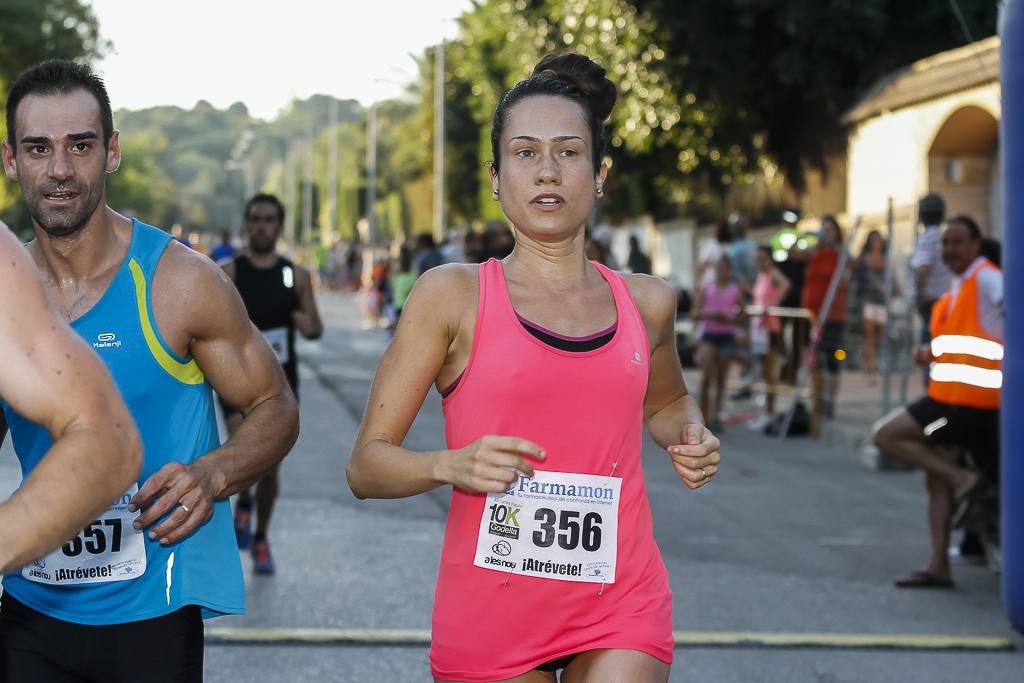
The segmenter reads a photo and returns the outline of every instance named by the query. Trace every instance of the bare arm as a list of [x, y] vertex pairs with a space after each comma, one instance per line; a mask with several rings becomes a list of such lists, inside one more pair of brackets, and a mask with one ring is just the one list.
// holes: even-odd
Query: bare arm
[[675, 311], [675, 297], [670, 287], [655, 277], [632, 275], [628, 280], [631, 292], [644, 320], [651, 346], [651, 359], [647, 393], [644, 404], [644, 419], [654, 441], [667, 450], [674, 467], [685, 485], [693, 490], [707, 483], [717, 470], [720, 459], [718, 439], [706, 428], [697, 403], [687, 390], [675, 345], [674, 317]]
[[[141, 466], [141, 448], [135, 425], [101, 361], [65, 324], [49, 305], [30, 258], [6, 227], [0, 222], [0, 357], [6, 359], [0, 377], [0, 395], [18, 414], [44, 427], [54, 440], [52, 446], [12, 498], [0, 503], [0, 571], [5, 572], [18, 568], [56, 548], [76, 534], [133, 484]], [[0, 442], [8, 430], [5, 418], [0, 413]]]
[[323, 331], [322, 323], [316, 302], [312, 279], [309, 270], [300, 266], [295, 266], [297, 295], [299, 300], [299, 309], [293, 313], [293, 319], [296, 328], [303, 337], [311, 340], [320, 338]]
[[780, 302], [785, 299], [791, 288], [791, 282], [788, 277], [777, 268], [773, 268], [771, 276], [773, 284], [779, 291], [776, 299]]
[[[205, 258], [171, 245], [162, 259], [154, 279], [153, 297], [157, 320], [167, 338], [186, 337], [188, 349], [212, 386], [227, 402], [240, 408], [244, 420], [226, 443], [187, 465], [177, 462], [169, 463], [146, 481], [133, 503], [144, 511], [138, 520], [144, 528], [177, 506], [172, 515], [151, 530], [150, 537], [170, 544], [183, 539], [211, 516], [214, 500], [223, 499], [255, 482], [285, 457], [298, 435], [298, 414], [296, 402], [274, 353], [250, 321], [237, 290], [223, 272]], [[180, 301], [188, 301], [191, 305], [183, 308]]]
[[432, 384], [448, 365], [447, 375], [456, 375], [465, 361], [475, 316], [465, 319], [465, 310], [475, 311], [477, 284], [475, 270], [462, 266], [443, 266], [431, 269], [419, 278], [403, 310], [401, 322], [378, 367], [365, 413], [347, 467], [348, 483], [358, 498], [395, 498], [412, 496], [450, 483], [464, 490], [479, 492], [504, 490], [521, 472], [530, 477], [534, 470], [524, 455], [537, 459], [543, 459], [541, 447], [519, 438], [503, 435], [487, 436], [457, 451], [447, 450], [420, 453], [401, 447], [402, 443]]

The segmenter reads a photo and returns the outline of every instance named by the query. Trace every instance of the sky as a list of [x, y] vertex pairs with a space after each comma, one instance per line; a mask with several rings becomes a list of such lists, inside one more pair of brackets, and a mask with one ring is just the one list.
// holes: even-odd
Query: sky
[[269, 2], [265, 0], [178, 0], [172, 3], [149, 0], [91, 0], [103, 37], [113, 42], [113, 51], [95, 66], [106, 83], [114, 108], [136, 109], [167, 104], [190, 108], [201, 98], [221, 109], [242, 100], [256, 118], [271, 119], [294, 98], [304, 98], [317, 93], [359, 100], [363, 105], [401, 95], [401, 84], [413, 81], [418, 69], [410, 54], [421, 55], [424, 49], [458, 33], [454, 19], [471, 6], [471, 0], [290, 0]]

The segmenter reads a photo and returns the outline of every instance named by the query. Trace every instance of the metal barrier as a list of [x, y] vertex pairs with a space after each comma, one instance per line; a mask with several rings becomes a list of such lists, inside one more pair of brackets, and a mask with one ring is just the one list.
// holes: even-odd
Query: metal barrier
[[[751, 390], [765, 394], [767, 402], [769, 396], [792, 398], [794, 402], [799, 399], [811, 401], [808, 409], [810, 422], [809, 429], [811, 436], [818, 436], [818, 398], [820, 394], [820, 384], [816, 364], [812, 365], [812, 380], [809, 387], [801, 386], [798, 380], [789, 385], [781, 382], [781, 359], [788, 355], [791, 359], [799, 357], [801, 361], [799, 365], [804, 366], [809, 361], [807, 354], [811, 348], [805, 335], [799, 333], [798, 327], [794, 324], [791, 344], [796, 345], [799, 350], [798, 354], [786, 353], [784, 338], [780, 347], [773, 348], [770, 343], [765, 354], [775, 370], [775, 375], [770, 382], [759, 381], [751, 382]], [[814, 313], [808, 309], [792, 307], [746, 305], [743, 310], [748, 317], [770, 316], [784, 320], [806, 320], [810, 329], [814, 324]], [[789, 414], [780, 431], [784, 437], [792, 418]], [[798, 368], [793, 368], [795, 378], [799, 377]]]

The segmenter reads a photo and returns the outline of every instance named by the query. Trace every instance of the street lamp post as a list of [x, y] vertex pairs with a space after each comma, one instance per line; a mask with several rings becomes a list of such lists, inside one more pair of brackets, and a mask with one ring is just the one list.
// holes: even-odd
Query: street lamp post
[[444, 47], [445, 41], [442, 39], [435, 48], [434, 81], [434, 174], [433, 223], [435, 240], [439, 245], [445, 238], [444, 186], [445, 160], [445, 56]]
[[366, 161], [367, 177], [366, 200], [367, 228], [367, 242], [371, 251], [376, 241], [376, 211], [375, 207], [376, 199], [377, 167], [377, 104], [373, 103], [369, 108], [367, 126], [367, 154]]

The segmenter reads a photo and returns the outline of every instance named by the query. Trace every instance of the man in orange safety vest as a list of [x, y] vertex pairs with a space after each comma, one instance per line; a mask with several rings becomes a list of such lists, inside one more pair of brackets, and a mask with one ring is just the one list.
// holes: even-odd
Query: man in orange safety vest
[[[895, 580], [900, 588], [949, 588], [953, 587], [947, 551], [952, 526], [963, 518], [970, 503], [998, 473], [1000, 392], [1002, 384], [1003, 332], [1003, 271], [981, 255], [983, 240], [977, 224], [967, 216], [950, 219], [942, 235], [942, 259], [955, 276], [950, 290], [934, 304], [931, 315], [931, 343], [918, 351], [918, 362], [929, 366], [928, 395], [880, 420], [874, 427], [874, 442], [882, 453], [924, 470], [926, 479], [931, 555], [926, 568]], [[960, 448], [970, 452], [979, 469], [963, 467], [958, 459]]]

